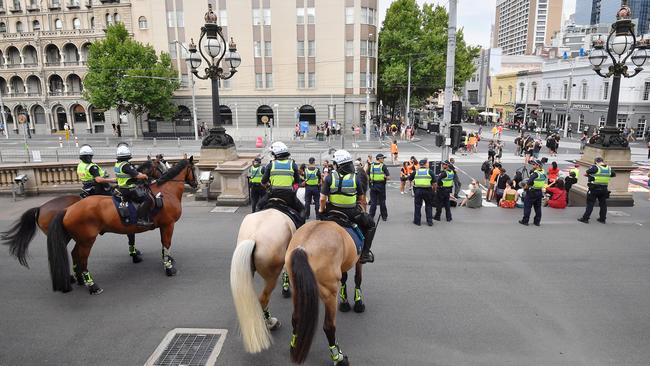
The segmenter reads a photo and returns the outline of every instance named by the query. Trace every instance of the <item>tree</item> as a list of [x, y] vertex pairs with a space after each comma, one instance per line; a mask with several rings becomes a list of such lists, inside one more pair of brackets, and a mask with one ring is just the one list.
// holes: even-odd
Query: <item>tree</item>
[[88, 72], [84, 80], [84, 97], [96, 107], [106, 109], [115, 108], [119, 111], [133, 113], [136, 119], [141, 119], [144, 114], [149, 113], [168, 118], [174, 115], [177, 109], [172, 102], [173, 93], [180, 85], [177, 79], [177, 73], [172, 67], [170, 56], [163, 52], [158, 56], [152, 46], [139, 43], [130, 37], [126, 28], [122, 23], [108, 26], [105, 39], [96, 42], [91, 45], [87, 62], [88, 66]]
[[[447, 10], [443, 6], [426, 4], [421, 9], [415, 0], [396, 0], [391, 5], [387, 12], [379, 37], [379, 70], [378, 95], [393, 107], [405, 98], [408, 82], [408, 64], [410, 58], [412, 71], [411, 82], [412, 101], [420, 101], [432, 95], [445, 86], [448, 18]], [[467, 46], [464, 39], [463, 30], [457, 31], [455, 86], [458, 91], [475, 71], [473, 60], [480, 54], [480, 47]]]

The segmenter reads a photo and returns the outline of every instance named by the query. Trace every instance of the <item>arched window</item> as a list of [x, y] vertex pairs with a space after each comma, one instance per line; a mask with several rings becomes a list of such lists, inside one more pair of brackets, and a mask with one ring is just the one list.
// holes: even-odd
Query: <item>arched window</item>
[[266, 105], [263, 105], [257, 108], [257, 125], [268, 125], [272, 122], [274, 118], [274, 114], [273, 110], [270, 106]]
[[56, 19], [55, 22], [55, 29], [58, 30], [62, 30], [63, 28], [63, 23], [60, 19]]
[[113, 24], [113, 17], [110, 13], [106, 13], [105, 18], [105, 22], [106, 26]]
[[81, 27], [81, 22], [79, 18], [74, 18], [72, 22], [73, 26], [73, 29], [80, 29]]
[[119, 13], [114, 13], [113, 19], [115, 23], [117, 23], [121, 22], [121, 15], [120, 17]]
[[316, 112], [313, 106], [309, 105], [303, 105], [303, 106], [299, 108], [299, 121], [302, 122], [306, 121], [311, 125], [316, 125]]
[[147, 29], [148, 27], [148, 25], [146, 17], [142, 16], [138, 19], [139, 28], [142, 29]]
[[583, 100], [586, 100], [588, 95], [588, 82], [583, 80], [582, 85], [581, 96]]
[[501, 103], [503, 100], [503, 90], [500, 86], [499, 91], [499, 102]]
[[525, 87], [524, 83], [520, 83], [520, 101], [523, 101], [525, 98], [525, 94], [524, 96], [525, 91]]
[[514, 101], [513, 97], [514, 97], [513, 93], [513, 89], [512, 86], [510, 86], [508, 87], [509, 97], [509, 102], [513, 102]]
[[32, 23], [32, 30], [36, 32], [41, 30], [40, 22], [38, 20], [34, 20]]
[[532, 95], [533, 101], [536, 101], [537, 99], [537, 84], [538, 83], [534, 82], [532, 84]]
[[0, 33], [6, 33], [7, 30], [6, 25], [4, 22], [0, 22]]
[[551, 84], [547, 85], [546, 94], [546, 99], [551, 99], [551, 94], [552, 90], [550, 85]]
[[220, 105], [219, 109], [221, 117], [221, 120], [223, 125], [232, 125], [233, 123], [233, 115], [231, 110], [228, 106], [224, 105]]
[[18, 33], [22, 33], [24, 31], [23, 24], [21, 21], [17, 21], [16, 24], [16, 32]]
[[91, 29], [95, 29], [95, 19], [96, 18], [92, 17], [90, 19], [90, 25]]

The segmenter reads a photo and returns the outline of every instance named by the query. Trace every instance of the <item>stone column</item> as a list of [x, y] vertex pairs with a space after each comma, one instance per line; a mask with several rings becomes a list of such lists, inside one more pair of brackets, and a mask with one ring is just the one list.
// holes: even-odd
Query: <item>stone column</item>
[[89, 109], [86, 109], [86, 124], [87, 122], [86, 130], [89, 134], [93, 133], [91, 118], [91, 114]]

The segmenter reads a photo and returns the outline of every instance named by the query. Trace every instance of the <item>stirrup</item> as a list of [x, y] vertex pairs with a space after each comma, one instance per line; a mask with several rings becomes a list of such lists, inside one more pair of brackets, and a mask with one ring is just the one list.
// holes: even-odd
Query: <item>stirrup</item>
[[372, 251], [368, 250], [368, 252], [362, 252], [359, 258], [359, 262], [362, 264], [367, 263], [373, 263], [374, 261], [374, 253], [373, 255]]

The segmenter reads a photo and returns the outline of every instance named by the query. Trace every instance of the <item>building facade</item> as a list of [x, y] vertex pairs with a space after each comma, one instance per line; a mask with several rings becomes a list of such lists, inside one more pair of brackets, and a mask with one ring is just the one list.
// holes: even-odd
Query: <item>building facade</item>
[[517, 87], [517, 72], [504, 72], [492, 78], [492, 84], [493, 92], [488, 100], [488, 107], [494, 112], [498, 114], [497, 121], [506, 122], [512, 120], [515, 111]]
[[[589, 7], [591, 12], [590, 20], [590, 24], [607, 23], [614, 23], [616, 20], [616, 15], [621, 6], [621, 0], [577, 0], [576, 9], [576, 15], [581, 14]], [[636, 34], [641, 35], [648, 34], [650, 23], [650, 0], [628, 0], [628, 4], [632, 12], [632, 16], [636, 25]], [[576, 24], [588, 24], [586, 23], [580, 23], [576, 20]], [[579, 20], [584, 20], [582, 14]], [[583, 5], [582, 9], [578, 5]], [[581, 4], [582, 1], [586, 4]]]
[[594, 0], [576, 0], [576, 6], [575, 10], [574, 17], [575, 24], [580, 25], [587, 25], [592, 24], [591, 20], [592, 16], [592, 11], [594, 4]]

